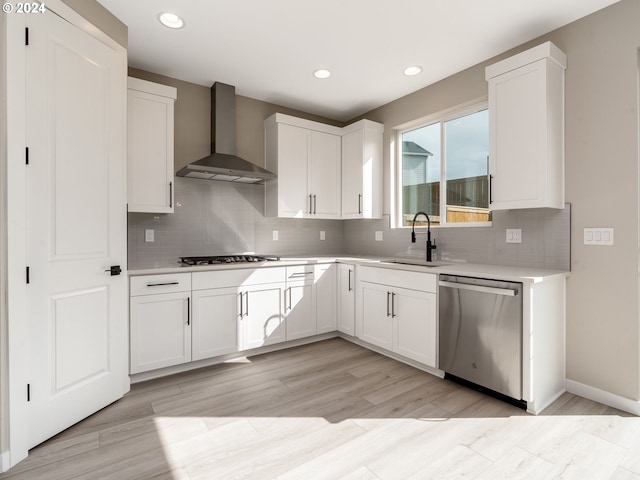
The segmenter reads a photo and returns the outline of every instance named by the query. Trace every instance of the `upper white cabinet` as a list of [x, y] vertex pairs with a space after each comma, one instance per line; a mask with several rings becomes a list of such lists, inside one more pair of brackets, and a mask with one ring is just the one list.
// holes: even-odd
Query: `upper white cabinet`
[[174, 103], [177, 97], [176, 88], [130, 77], [128, 83], [128, 212], [163, 213], [173, 213], [174, 209], [173, 191], [174, 177]]
[[564, 75], [567, 60], [565, 54], [550, 41], [485, 68], [489, 97], [490, 153], [489, 167], [491, 178], [490, 210], [549, 207], [547, 208], [564, 208]]
[[277, 175], [277, 179], [267, 182], [265, 187], [266, 203], [266, 217], [280, 217], [334, 219], [340, 218], [341, 128], [326, 125], [281, 114], [274, 114], [265, 121], [265, 138], [266, 168]]
[[342, 141], [342, 218], [346, 219], [357, 218], [382, 218], [382, 190], [383, 186], [382, 173], [382, 149], [384, 125], [367, 120], [361, 120], [353, 124], [343, 128]]

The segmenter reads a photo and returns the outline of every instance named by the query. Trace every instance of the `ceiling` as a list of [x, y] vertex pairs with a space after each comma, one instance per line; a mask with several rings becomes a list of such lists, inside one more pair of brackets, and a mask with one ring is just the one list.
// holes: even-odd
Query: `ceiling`
[[[209, 87], [216, 81], [235, 85], [237, 94], [338, 120], [345, 121], [415, 91], [618, 1], [611, 0], [392, 0], [97, 0], [129, 27], [129, 66]], [[180, 15], [186, 24], [182, 29], [172, 30], [161, 25], [156, 17], [165, 10]], [[404, 76], [403, 69], [411, 64], [423, 66], [423, 73], [412, 77]], [[314, 78], [313, 71], [320, 68], [330, 69], [333, 76], [322, 80]]]

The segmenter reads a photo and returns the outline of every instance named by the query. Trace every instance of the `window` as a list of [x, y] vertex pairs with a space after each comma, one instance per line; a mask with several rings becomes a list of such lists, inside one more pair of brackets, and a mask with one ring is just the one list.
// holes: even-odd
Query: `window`
[[[397, 196], [398, 226], [411, 226], [415, 213], [422, 210], [429, 215], [432, 225], [456, 225], [484, 224], [490, 221], [488, 182], [488, 110], [484, 105], [441, 116], [418, 127], [399, 131], [398, 138], [398, 191]], [[424, 217], [419, 217], [420, 225], [426, 224]]]

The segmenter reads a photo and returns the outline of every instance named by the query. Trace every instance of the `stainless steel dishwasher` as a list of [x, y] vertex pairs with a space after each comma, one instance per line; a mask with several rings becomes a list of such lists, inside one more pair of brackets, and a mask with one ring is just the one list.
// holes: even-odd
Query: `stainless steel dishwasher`
[[522, 400], [522, 283], [510, 282], [440, 274], [439, 281], [439, 368], [455, 380], [460, 379], [509, 397], [518, 401]]

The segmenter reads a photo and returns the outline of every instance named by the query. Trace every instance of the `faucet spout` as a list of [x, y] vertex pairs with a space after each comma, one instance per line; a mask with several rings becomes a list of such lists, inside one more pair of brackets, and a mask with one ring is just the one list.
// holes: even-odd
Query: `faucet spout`
[[430, 227], [431, 222], [429, 216], [424, 211], [420, 211], [415, 214], [412, 223], [411, 243], [416, 243], [416, 237], [415, 226], [416, 220], [419, 215], [425, 216], [427, 220], [427, 231], [426, 254], [426, 261], [431, 263], [432, 259], [432, 250], [436, 249], [435, 240], [432, 242], [431, 238]]

